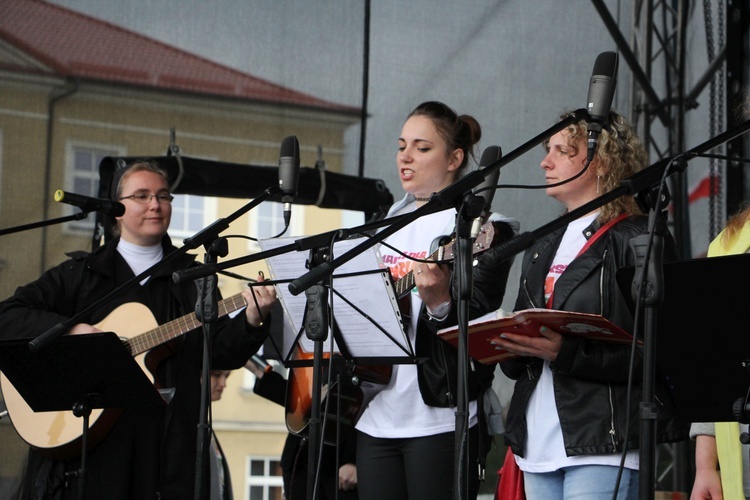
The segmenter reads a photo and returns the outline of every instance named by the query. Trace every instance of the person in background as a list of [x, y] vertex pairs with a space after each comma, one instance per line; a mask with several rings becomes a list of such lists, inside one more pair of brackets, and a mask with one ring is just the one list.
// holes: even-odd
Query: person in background
[[[203, 335], [200, 328], [173, 339], [151, 350], [146, 356], [147, 365], [165, 399], [162, 407], [126, 408], [99, 441], [88, 449], [84, 499], [193, 499], [196, 480], [196, 444], [200, 402]], [[38, 280], [17, 289], [14, 295], [0, 303], [0, 335], [7, 338], [33, 338], [63, 322], [176, 250], [167, 234], [172, 212], [172, 198], [166, 171], [153, 162], [142, 161], [129, 166], [120, 176], [114, 198], [125, 206], [125, 214], [117, 218], [117, 236], [92, 253], [76, 252], [68, 260], [44, 273]], [[97, 326], [120, 306], [129, 311], [133, 303], [145, 305], [158, 325], [194, 313], [198, 296], [194, 283], [175, 284], [171, 278], [173, 272], [194, 265], [194, 256], [182, 254], [137, 285], [124, 290], [110, 301], [93, 310], [70, 328], [68, 335], [98, 332]], [[211, 326], [211, 363], [214, 368], [229, 369], [242, 367], [247, 359], [259, 349], [268, 334], [267, 313], [277, 297], [272, 286], [258, 286], [241, 292], [249, 307], [233, 318], [223, 317]], [[24, 478], [23, 498], [67, 499], [78, 498], [80, 458], [54, 460], [31, 448]], [[123, 329], [144, 317], [127, 315]]]
[[[740, 442], [740, 432], [747, 432], [748, 425], [736, 422], [692, 423], [689, 436], [695, 440], [695, 478], [690, 500], [750, 498], [750, 465], [748, 461], [750, 446]], [[707, 256], [712, 257], [748, 253], [750, 249], [750, 205], [730, 218], [722, 231], [709, 245]]]
[[[211, 484], [210, 491], [210, 500], [233, 500], [233, 494], [229, 469], [228, 464], [215, 432], [212, 429], [211, 436], [211, 448], [209, 460]], [[210, 370], [211, 390], [211, 399], [212, 403], [219, 401], [227, 384], [227, 380], [232, 371], [229, 370]]]
[[[452, 269], [449, 265], [425, 260], [431, 253], [432, 241], [453, 234], [456, 221], [456, 209], [451, 208], [420, 218], [387, 238], [379, 250], [395, 281], [413, 272], [415, 286], [409, 295], [407, 334], [421, 363], [394, 365], [389, 383], [369, 402], [357, 424], [357, 472], [360, 499], [452, 499], [457, 488], [463, 489], [468, 485], [455, 485], [456, 380], [458, 357], [455, 349], [435, 334], [439, 329], [457, 324], [457, 307], [451, 293]], [[471, 115], [459, 115], [443, 102], [429, 101], [419, 105], [409, 113], [397, 141], [396, 166], [406, 196], [388, 209], [387, 217], [407, 214], [427, 203], [432, 193], [440, 191], [456, 181], [466, 171], [481, 135], [481, 126]], [[484, 428], [479, 402], [490, 387], [495, 367], [470, 362], [467, 396], [469, 417], [467, 465], [469, 499], [477, 496], [480, 481], [478, 470], [483, 463], [491, 441]], [[469, 314], [474, 317], [499, 309], [513, 258], [501, 258], [492, 248], [476, 256], [477, 264], [473, 269], [473, 289]], [[519, 227], [517, 221], [493, 213], [498, 242], [509, 239]]]
[[[628, 378], [631, 374], [631, 345], [567, 336], [542, 326], [540, 337], [530, 337], [506, 332], [496, 339], [497, 345], [518, 356], [499, 363], [504, 373], [516, 381], [507, 417], [505, 437], [523, 474], [526, 496], [530, 499], [590, 499], [613, 498], [623, 451], [627, 451], [617, 499], [638, 498], [640, 377], [642, 373], [642, 358], [637, 355], [632, 368], [635, 381], [633, 391], [628, 393]], [[602, 315], [629, 333], [634, 331], [633, 314], [615, 279], [618, 268], [636, 263], [629, 242], [650, 229], [633, 196], [622, 196], [540, 238], [524, 253], [518, 294], [514, 310], [545, 308]], [[647, 152], [631, 127], [618, 112], [610, 111], [606, 128], [601, 132], [593, 159], [587, 163], [587, 126], [584, 120], [568, 126], [545, 142], [546, 155], [540, 164], [547, 185], [546, 194], [560, 202], [568, 213], [617, 187], [621, 181], [647, 166]], [[658, 417], [657, 442], [672, 442], [687, 438], [687, 424], [673, 419], [673, 409], [665, 390], [657, 384]], [[664, 257], [667, 261], [677, 259], [674, 243], [660, 215], [654, 228], [664, 239]]]
[[[351, 432], [341, 441], [339, 461], [343, 464], [336, 468], [336, 448], [329, 444], [323, 444], [323, 453], [321, 461], [321, 477], [318, 490], [320, 500], [357, 500], [356, 434]], [[307, 484], [308, 470], [308, 440], [289, 432], [280, 459], [283, 475], [285, 500], [306, 500], [309, 488]], [[287, 380], [279, 373], [271, 369], [269, 364], [264, 366], [255, 357], [246, 363], [245, 367], [255, 375], [254, 393], [282, 406], [286, 405]]]

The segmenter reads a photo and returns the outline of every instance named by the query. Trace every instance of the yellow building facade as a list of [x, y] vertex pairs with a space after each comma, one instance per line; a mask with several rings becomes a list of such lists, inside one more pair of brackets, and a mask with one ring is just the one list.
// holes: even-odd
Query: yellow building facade
[[[207, 94], [174, 93], [92, 82], [80, 82], [25, 73], [0, 72], [0, 229], [5, 230], [69, 215], [78, 210], [52, 200], [57, 189], [79, 193], [76, 182], [91, 176], [98, 158], [104, 156], [164, 156], [170, 144], [171, 130], [182, 155], [231, 163], [274, 166], [278, 163], [280, 143], [288, 134], [299, 138], [302, 166], [314, 165], [320, 148], [329, 171], [341, 171], [345, 130], [358, 120], [352, 113], [217, 97]], [[243, 369], [231, 376], [222, 400], [213, 406], [213, 424], [230, 464], [235, 498], [249, 498], [249, 489], [255, 481], [271, 499], [280, 480], [272, 470], [260, 478], [253, 476], [251, 465], [265, 464], [271, 468], [279, 458], [286, 435], [284, 408], [252, 394], [253, 375]], [[44, 271], [66, 259], [65, 252], [92, 249], [93, 220], [66, 223], [4, 234], [0, 239], [0, 297], [9, 297], [17, 287], [35, 279]], [[294, 205], [289, 236], [313, 234], [346, 226], [352, 215], [340, 210]], [[0, 454], [0, 493], [4, 494], [15, 486], [25, 450], [6, 417], [0, 420], [0, 438], [3, 444]], [[197, 225], [202, 227], [241, 208], [249, 199], [205, 199], [201, 201]], [[227, 235], [261, 236], [263, 223], [252, 211], [233, 222]], [[231, 237], [229, 259], [259, 252], [258, 245], [246, 239]], [[224, 297], [237, 293], [244, 282], [222, 276], [219, 283]], [[246, 276], [254, 276], [266, 267], [262, 261], [231, 270]], [[191, 233], [190, 225], [176, 228], [174, 217], [171, 234], [176, 244]], [[88, 162], [91, 171], [82, 173], [75, 170]]]

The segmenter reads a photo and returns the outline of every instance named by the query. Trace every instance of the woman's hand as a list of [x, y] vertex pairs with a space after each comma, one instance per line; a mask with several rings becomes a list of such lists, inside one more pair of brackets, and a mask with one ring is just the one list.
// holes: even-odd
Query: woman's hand
[[492, 340], [492, 344], [500, 347], [514, 354], [521, 356], [531, 356], [541, 358], [552, 362], [555, 360], [562, 344], [563, 336], [559, 333], [544, 326], [539, 331], [542, 337], [532, 337], [520, 334], [504, 333]]
[[451, 272], [449, 267], [444, 264], [417, 262], [413, 268], [414, 282], [417, 287], [419, 295], [424, 304], [431, 310], [442, 304], [451, 300], [450, 290], [449, 289]]
[[[245, 288], [242, 292], [244, 299], [247, 304], [245, 311], [247, 323], [254, 327], [261, 327], [270, 309], [277, 299], [275, 286], [255, 286]], [[264, 281], [263, 273], [259, 273], [257, 281], [260, 283]]]

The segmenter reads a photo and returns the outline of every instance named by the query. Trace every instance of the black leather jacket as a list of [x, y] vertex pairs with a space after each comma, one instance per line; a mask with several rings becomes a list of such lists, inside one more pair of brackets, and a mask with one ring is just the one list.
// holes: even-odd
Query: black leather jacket
[[[633, 450], [639, 448], [639, 404], [641, 397], [642, 360], [639, 352], [634, 365], [634, 389], [630, 399], [630, 435], [625, 437], [627, 390], [631, 347], [627, 345], [587, 340], [579, 337], [565, 336], [556, 360], [551, 365], [557, 407], [567, 455], [606, 454], [620, 452], [627, 440], [627, 448]], [[618, 268], [634, 265], [634, 257], [629, 245], [632, 238], [647, 232], [647, 216], [626, 218], [614, 226], [571, 263], [556, 282], [552, 309], [600, 314], [627, 331], [633, 332], [633, 318], [629, 303], [615, 279]], [[502, 371], [516, 382], [506, 422], [506, 441], [517, 455], [523, 456], [527, 432], [526, 410], [529, 399], [536, 386], [543, 367], [543, 360], [535, 357], [522, 357], [501, 362]], [[525, 253], [522, 265], [520, 285], [515, 310], [544, 307], [544, 282], [564, 232], [564, 227], [541, 239]], [[689, 424], [675, 420], [672, 415], [672, 405], [666, 392], [657, 381], [656, 396], [658, 407], [657, 442], [672, 442], [686, 438]], [[674, 243], [664, 224], [660, 222], [658, 232], [664, 236], [664, 260], [676, 260]], [[589, 239], [598, 227], [596, 222], [583, 232]]]
[[[436, 335], [437, 330], [458, 324], [456, 303], [454, 299], [449, 315], [442, 321], [436, 321], [429, 316], [423, 304], [416, 333], [415, 352], [420, 361], [417, 366], [419, 389], [425, 404], [438, 407], [452, 407], [456, 405], [456, 379], [458, 358], [456, 349]], [[477, 264], [473, 268], [473, 292], [469, 307], [469, 318], [474, 318], [499, 308], [502, 302], [513, 258], [502, 258], [495, 246], [476, 257]], [[469, 365], [467, 394], [472, 401], [491, 385], [494, 374], [495, 365], [489, 366], [473, 361]], [[513, 236], [513, 230], [507, 223], [495, 222], [496, 244], [509, 239]]]

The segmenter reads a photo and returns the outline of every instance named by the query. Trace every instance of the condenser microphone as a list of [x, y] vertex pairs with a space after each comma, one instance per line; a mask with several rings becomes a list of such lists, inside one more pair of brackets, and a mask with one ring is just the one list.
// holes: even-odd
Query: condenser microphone
[[283, 194], [282, 198], [285, 226], [289, 226], [291, 215], [291, 204], [297, 192], [299, 176], [300, 162], [299, 143], [296, 136], [288, 136], [282, 142], [280, 150], [279, 167], [279, 187]]
[[96, 211], [114, 217], [122, 216], [125, 212], [125, 206], [119, 202], [106, 199], [95, 198], [83, 195], [66, 192], [62, 190], [57, 190], [54, 195], [54, 200], [58, 202], [64, 203], [79, 207], [85, 212]]
[[588, 127], [587, 166], [592, 161], [597, 147], [599, 135], [608, 122], [608, 117], [612, 104], [615, 90], [618, 67], [618, 54], [612, 51], [600, 53], [595, 62], [589, 86], [587, 101], [587, 109], [589, 115], [587, 129]]
[[[474, 240], [478, 235], [482, 225], [486, 222], [491, 212], [492, 201], [495, 193], [500, 173], [500, 169], [496, 168], [492, 173], [488, 174], [482, 182], [473, 191], [475, 195], [484, 199], [482, 214], [473, 221], [471, 231], [471, 236]], [[484, 150], [479, 163], [479, 170], [497, 162], [502, 156], [502, 149], [498, 146], [489, 146]]]

